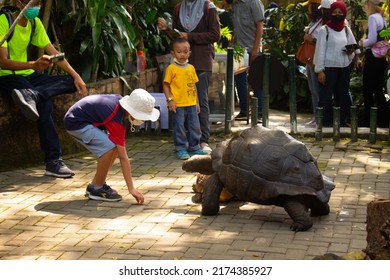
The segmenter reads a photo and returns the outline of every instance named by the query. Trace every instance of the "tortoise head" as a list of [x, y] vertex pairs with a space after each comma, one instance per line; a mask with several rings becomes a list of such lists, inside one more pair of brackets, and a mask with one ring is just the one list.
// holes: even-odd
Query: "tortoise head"
[[187, 172], [198, 172], [202, 174], [209, 175], [213, 174], [215, 172], [212, 167], [212, 160], [211, 155], [196, 155], [198, 156], [193, 156], [190, 158], [184, 161], [182, 165], [182, 169]]

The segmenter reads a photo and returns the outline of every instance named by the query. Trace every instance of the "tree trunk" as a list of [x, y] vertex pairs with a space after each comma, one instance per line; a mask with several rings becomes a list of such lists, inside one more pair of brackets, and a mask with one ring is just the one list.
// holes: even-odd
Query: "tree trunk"
[[367, 207], [367, 246], [365, 252], [371, 259], [377, 260], [382, 259], [390, 259], [390, 199], [383, 199], [370, 202]]
[[[45, 0], [45, 4], [43, 13], [42, 18], [42, 22], [45, 29], [47, 31], [48, 29], [51, 13], [52, 6], [53, 2], [53, 0]], [[44, 54], [44, 50], [43, 49], [39, 49], [38, 52], [38, 57], [42, 56]]]

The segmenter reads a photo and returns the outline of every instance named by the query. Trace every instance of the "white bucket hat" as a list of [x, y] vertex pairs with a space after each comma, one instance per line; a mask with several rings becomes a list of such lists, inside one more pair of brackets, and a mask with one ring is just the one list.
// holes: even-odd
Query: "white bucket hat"
[[155, 98], [151, 95], [146, 90], [142, 89], [134, 89], [131, 94], [123, 97], [119, 102], [122, 107], [135, 119], [148, 121], [149, 120], [154, 122], [159, 118], [160, 114], [159, 110], [154, 108], [155, 102]]

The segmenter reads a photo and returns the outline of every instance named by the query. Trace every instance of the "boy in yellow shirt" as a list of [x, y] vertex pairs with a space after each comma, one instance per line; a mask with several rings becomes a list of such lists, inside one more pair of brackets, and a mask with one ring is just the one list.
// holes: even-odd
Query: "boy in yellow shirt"
[[200, 111], [199, 103], [195, 84], [199, 81], [194, 67], [188, 63], [188, 59], [191, 53], [189, 43], [186, 38], [179, 37], [173, 42], [172, 47], [173, 62], [167, 67], [163, 85], [163, 90], [166, 97], [169, 110], [173, 113], [173, 136], [176, 154], [179, 159], [187, 159], [194, 155], [204, 155], [208, 153], [203, 151], [200, 146], [201, 130], [198, 115]]

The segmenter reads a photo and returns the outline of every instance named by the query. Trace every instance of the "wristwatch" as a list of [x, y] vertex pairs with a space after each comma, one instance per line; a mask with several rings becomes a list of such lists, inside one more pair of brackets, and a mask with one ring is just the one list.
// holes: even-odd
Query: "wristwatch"
[[166, 99], [167, 103], [168, 103], [173, 100], [172, 98], [168, 98]]

